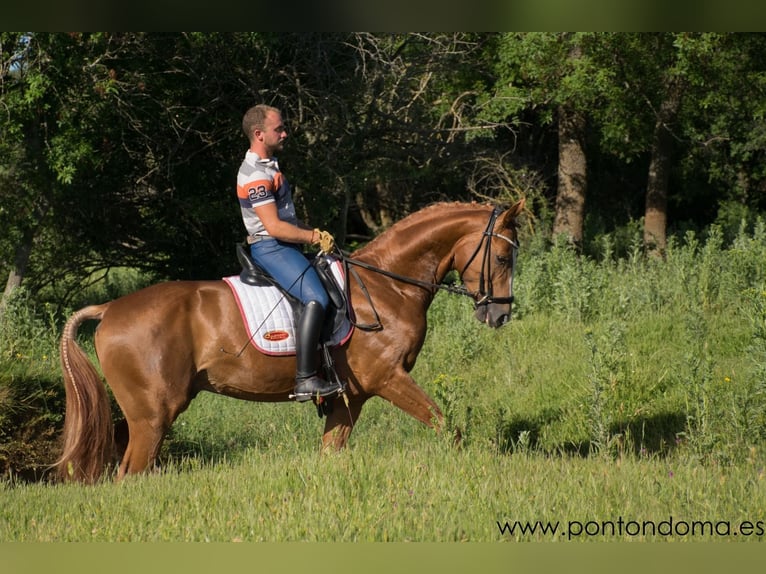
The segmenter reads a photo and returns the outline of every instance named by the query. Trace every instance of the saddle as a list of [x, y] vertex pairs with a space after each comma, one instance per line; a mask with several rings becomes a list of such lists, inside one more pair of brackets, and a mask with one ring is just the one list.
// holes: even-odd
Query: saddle
[[[339, 283], [339, 278], [333, 271], [333, 267], [338, 268], [338, 258], [329, 254], [324, 254], [314, 258], [311, 262], [328, 294], [330, 301], [330, 305], [326, 312], [324, 325], [320, 342], [325, 343], [330, 343], [340, 330], [348, 327], [351, 317], [351, 311], [347, 298], [344, 285]], [[254, 287], [272, 287], [277, 289], [290, 304], [296, 317], [303, 307], [300, 302], [285, 290], [261, 267], [253, 260], [247, 250], [246, 244], [239, 242], [236, 246], [237, 258], [242, 268], [238, 278], [243, 284]]]

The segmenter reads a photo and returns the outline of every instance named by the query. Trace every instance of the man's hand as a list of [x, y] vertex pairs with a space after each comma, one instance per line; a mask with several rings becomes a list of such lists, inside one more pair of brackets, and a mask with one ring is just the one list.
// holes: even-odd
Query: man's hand
[[319, 239], [315, 242], [319, 245], [321, 252], [328, 253], [332, 251], [335, 245], [335, 241], [333, 236], [329, 232], [317, 229], [315, 229], [316, 237]]

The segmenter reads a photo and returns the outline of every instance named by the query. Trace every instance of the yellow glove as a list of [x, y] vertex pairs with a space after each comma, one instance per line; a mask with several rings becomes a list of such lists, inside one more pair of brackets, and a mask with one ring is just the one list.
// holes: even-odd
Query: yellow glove
[[330, 253], [333, 249], [335, 245], [335, 241], [333, 236], [329, 232], [320, 230], [318, 229], [314, 229], [318, 237], [318, 241], [315, 243], [318, 243], [321, 251], [325, 253]]

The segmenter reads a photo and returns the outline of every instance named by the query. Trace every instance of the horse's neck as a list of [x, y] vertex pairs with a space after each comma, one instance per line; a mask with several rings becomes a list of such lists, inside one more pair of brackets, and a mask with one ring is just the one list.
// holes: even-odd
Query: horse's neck
[[367, 247], [359, 252], [362, 258], [387, 270], [420, 280], [440, 282], [451, 268], [444, 266], [444, 262], [452, 253], [457, 242], [466, 235], [479, 229], [487, 217], [481, 210], [454, 208], [448, 212], [438, 211], [419, 212], [399, 222]]

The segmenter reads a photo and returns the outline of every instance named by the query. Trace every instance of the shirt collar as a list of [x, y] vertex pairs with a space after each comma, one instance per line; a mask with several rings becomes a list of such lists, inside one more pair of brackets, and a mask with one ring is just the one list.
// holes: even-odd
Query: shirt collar
[[277, 170], [279, 169], [277, 157], [265, 158], [267, 159], [262, 158], [255, 152], [248, 150], [246, 154], [246, 160], [253, 165], [259, 164], [268, 167], [272, 167]]

